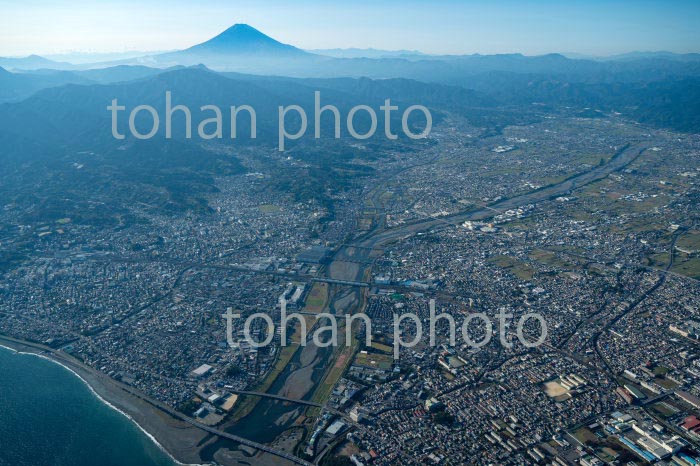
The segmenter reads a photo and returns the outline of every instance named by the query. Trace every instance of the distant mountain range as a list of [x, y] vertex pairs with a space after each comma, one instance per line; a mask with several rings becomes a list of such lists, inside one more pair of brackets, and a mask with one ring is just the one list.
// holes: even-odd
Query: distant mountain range
[[47, 55], [44, 57], [54, 61], [67, 62], [73, 65], [87, 65], [91, 66], [98, 63], [109, 62], [132, 59], [145, 56], [170, 52], [174, 50], [164, 50], [155, 52], [153, 51], [148, 52], [140, 51], [108, 52], [80, 52], [78, 51]]
[[[131, 71], [137, 77], [132, 81], [107, 84], [70, 84], [41, 90], [23, 101], [0, 104], [0, 166], [0, 198], [21, 205], [34, 205], [27, 220], [70, 216], [75, 222], [95, 225], [123, 220], [130, 204], [148, 205], [160, 212], [177, 212], [188, 209], [206, 209], [202, 194], [215, 190], [214, 178], [239, 173], [243, 170], [235, 154], [239, 148], [261, 146], [264, 153], [274, 148], [277, 138], [277, 106], [297, 104], [313, 115], [315, 90], [321, 90], [324, 102], [335, 104], [344, 115], [355, 105], [366, 104], [378, 109], [391, 90], [392, 102], [403, 107], [418, 101], [434, 109], [436, 122], [440, 121], [440, 107], [464, 113], [473, 105], [496, 105], [491, 100], [466, 89], [399, 79], [378, 81], [366, 79], [309, 80], [216, 73], [201, 66], [168, 70], [121, 67], [90, 71], [92, 78], [105, 81], [111, 75], [123, 78]], [[143, 141], [133, 139], [117, 140], [111, 136], [111, 115], [105, 108], [114, 98], [131, 110], [137, 105], [150, 105], [163, 115], [165, 91], [172, 92], [174, 104], [185, 104], [192, 110], [192, 126], [195, 130], [205, 116], [197, 110], [202, 104], [214, 104], [225, 110], [232, 105], [250, 104], [257, 113], [257, 139], [251, 139], [249, 119], [238, 119], [238, 137], [211, 141], [208, 148], [203, 147], [199, 139], [186, 139], [182, 116], [173, 117], [173, 139], [164, 138], [163, 125], [154, 139]], [[334, 140], [331, 120], [323, 119], [321, 128], [328, 144], [320, 146], [309, 136], [288, 145], [295, 157], [314, 161], [312, 167], [274, 169], [275, 181], [285, 193], [303, 199], [315, 198], [326, 205], [329, 201], [328, 193], [341, 188], [345, 179], [369, 168], [351, 164], [360, 149], [348, 147], [356, 140]], [[368, 157], [378, 157], [386, 140], [379, 135], [363, 143], [371, 145], [372, 151], [362, 151]], [[358, 115], [354, 124], [358, 132], [366, 132], [372, 121], [364, 115]], [[403, 139], [389, 143], [393, 152], [413, 142]], [[147, 118], [137, 118], [134, 125], [143, 131], [150, 123]], [[401, 115], [396, 111], [392, 117], [392, 128], [401, 128]], [[224, 111], [224, 128], [230, 128], [230, 112]], [[120, 130], [127, 131], [127, 116], [122, 115]], [[378, 126], [384, 128], [383, 114], [378, 112]], [[297, 144], [306, 144], [303, 151], [293, 152]], [[156, 73], [143, 78], [144, 72], [150, 70]]]
[[[94, 64], [75, 65], [38, 57], [0, 59], [0, 165], [0, 197], [28, 208], [26, 220], [71, 217], [76, 223], [118, 225], [126, 221], [133, 203], [160, 211], [206, 210], [205, 193], [216, 190], [214, 178], [245, 171], [235, 153], [257, 147], [276, 154], [278, 105], [298, 104], [312, 116], [314, 90], [322, 90], [323, 102], [336, 105], [344, 115], [354, 105], [362, 104], [377, 108], [388, 98], [400, 106], [419, 104], [429, 107], [437, 125], [447, 113], [463, 117], [485, 135], [500, 133], [506, 126], [528, 124], [555, 115], [596, 118], [614, 114], [647, 125], [694, 133], [700, 133], [700, 62], [695, 54], [635, 53], [608, 59], [573, 59], [557, 53], [531, 57], [519, 54], [443, 56], [373, 50], [326, 51], [331, 57], [283, 44], [247, 25], [235, 25], [212, 39], [184, 50]], [[355, 141], [328, 139], [315, 141], [305, 138], [289, 142], [290, 154], [303, 162], [290, 167], [285, 158], [265, 158], [277, 189], [297, 199], [314, 199], [332, 211], [333, 197], [349, 177], [362, 176], [369, 167], [352, 161], [361, 158], [380, 158], [384, 152], [411, 151], [414, 144], [430, 144], [434, 141], [390, 141], [377, 136], [358, 146]], [[170, 90], [175, 101], [194, 109], [210, 104], [223, 108], [246, 103], [256, 109], [258, 138], [251, 140], [245, 118], [238, 128], [240, 138], [207, 141], [190, 140], [179, 135], [167, 140], [161, 133], [154, 140], [113, 139], [108, 106], [113, 98], [132, 109], [136, 105], [150, 105], [164, 114], [164, 93]], [[358, 117], [355, 129], [362, 133], [372, 122]], [[147, 128], [151, 122], [143, 114], [134, 122], [138, 128]], [[207, 116], [192, 112], [193, 128]], [[332, 134], [328, 119], [322, 121], [322, 133]], [[392, 115], [394, 129], [401, 124], [399, 113]], [[230, 128], [229, 111], [224, 113], [223, 127]], [[384, 128], [383, 114], [378, 112], [378, 128]], [[182, 119], [173, 123], [182, 128]]]
[[30, 55], [30, 56], [19, 58], [8, 58], [0, 57], [0, 67], [11, 70], [32, 70], [45, 68], [46, 69], [63, 70], [74, 69], [75, 65], [65, 62], [58, 62], [36, 55]]
[[[700, 54], [673, 54], [666, 52], [636, 52], [613, 57], [590, 59], [572, 58], [559, 54], [525, 56], [521, 54], [432, 56], [412, 51], [387, 51], [371, 49], [339, 49], [307, 51], [280, 42], [245, 24], [236, 24], [209, 40], [183, 50], [101, 63], [76, 65], [35, 56], [0, 59], [0, 82], [0, 102], [20, 101], [40, 90], [69, 84], [84, 85], [126, 82], [153, 77], [163, 72], [191, 66], [203, 65], [215, 71], [248, 75], [260, 75], [321, 80], [335, 78], [401, 79], [444, 86], [435, 88], [434, 96], [443, 95], [442, 108], [464, 108], [464, 95], [453, 98], [460, 91], [470, 92], [470, 107], [480, 107], [480, 112], [471, 112], [473, 118], [484, 117], [484, 108], [505, 107], [520, 109], [489, 116], [488, 124], [501, 124], [512, 120], [513, 115], [530, 115], [532, 103], [542, 104], [555, 111], [568, 107], [594, 108], [604, 112], [618, 112], [646, 123], [686, 131], [700, 130], [695, 91], [700, 79]], [[373, 86], [388, 96], [396, 89]], [[352, 80], [350, 86], [361, 86], [363, 81]]]
[[697, 76], [700, 72], [700, 54], [675, 54], [667, 52], [636, 52], [610, 57], [587, 57], [557, 54], [526, 56], [519, 54], [475, 55], [430, 55], [408, 50], [391, 51], [372, 49], [329, 49], [305, 51], [291, 45], [281, 43], [247, 24], [236, 24], [211, 39], [183, 50], [91, 63], [72, 64], [65, 61], [58, 62], [34, 55], [23, 58], [0, 58], [0, 66], [8, 70], [80, 70], [111, 67], [119, 65], [137, 65], [161, 68], [202, 64], [214, 70], [261, 74], [306, 77], [370, 77], [374, 78], [401, 77], [434, 82], [459, 83], [466, 76], [489, 72], [539, 73], [562, 76], [571, 81], [634, 81], [662, 79], [670, 75], [677, 77]]
[[700, 63], [695, 54], [677, 55], [662, 52], [628, 54], [610, 59], [572, 59], [560, 54], [550, 54], [538, 56], [525, 56], [521, 54], [474, 55], [428, 55], [413, 51], [387, 51], [371, 49], [336, 49], [305, 51], [288, 44], [284, 44], [245, 24], [236, 24], [210, 40], [181, 51], [142, 57], [112, 64], [138, 64], [161, 67], [203, 64], [212, 69], [256, 74], [304, 77], [333, 77], [408, 78], [432, 82], [461, 84], [464, 77], [489, 72], [531, 73], [561, 76], [567, 80], [588, 82], [609, 80], [630, 82], [663, 78], [669, 75], [686, 77], [700, 75]]
[[94, 81], [69, 71], [51, 70], [44, 70], [39, 72], [19, 73], [12, 73], [0, 67], [0, 102], [14, 101], [23, 99], [42, 89], [60, 86], [66, 84], [89, 84]]
[[313, 49], [307, 51], [314, 54], [337, 58], [371, 58], [375, 59], [388, 58], [393, 58], [416, 59], [423, 58], [429, 55], [415, 50], [385, 50], [370, 48], [336, 48], [334, 49]]
[[661, 59], [681, 61], [700, 61], [700, 53], [694, 53], [678, 54], [670, 52], [659, 51], [657, 52], [633, 52], [605, 57], [598, 57], [597, 60], [608, 61], [621, 61], [647, 59]]

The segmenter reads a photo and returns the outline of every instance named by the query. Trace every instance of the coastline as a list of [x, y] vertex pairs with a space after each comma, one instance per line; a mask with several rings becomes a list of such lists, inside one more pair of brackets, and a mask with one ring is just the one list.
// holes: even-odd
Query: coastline
[[133, 423], [162, 451], [178, 466], [208, 466], [202, 463], [198, 453], [205, 444], [207, 433], [170, 416], [147, 402], [122, 389], [117, 382], [106, 375], [84, 365], [67, 354], [36, 343], [26, 342], [0, 334], [0, 347], [16, 353], [35, 356], [52, 362], [64, 368], [82, 381], [96, 398], [108, 407], [123, 415]]

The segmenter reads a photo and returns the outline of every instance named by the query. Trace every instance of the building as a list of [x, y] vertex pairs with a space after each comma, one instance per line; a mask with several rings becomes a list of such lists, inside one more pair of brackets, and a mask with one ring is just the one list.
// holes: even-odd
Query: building
[[690, 393], [683, 391], [678, 391], [677, 390], [676, 395], [684, 401], [696, 408], [700, 410], [700, 398]]
[[640, 400], [644, 399], [647, 397], [641, 391], [632, 385], [630, 384], [625, 384], [624, 387], [635, 399]]
[[617, 389], [616, 387], [616, 392], [623, 400], [629, 404], [632, 404], [633, 400], [633, 399], [629, 392], [623, 388], [622, 387], [618, 387]]
[[204, 364], [192, 371], [192, 375], [199, 378], [203, 377], [209, 373], [214, 368], [208, 364]]
[[326, 432], [330, 435], [335, 436], [341, 431], [345, 428], [345, 423], [339, 420], [337, 420], [331, 424], [327, 429]]

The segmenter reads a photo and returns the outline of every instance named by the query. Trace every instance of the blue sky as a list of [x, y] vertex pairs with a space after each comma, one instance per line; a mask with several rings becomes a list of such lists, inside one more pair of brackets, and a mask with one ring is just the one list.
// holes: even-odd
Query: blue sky
[[330, 1], [326, 0], [269, 1], [205, 0], [196, 2], [180, 0], [72, 1], [27, 0], [19, 1], [0, 0], [0, 56], [57, 53], [71, 51], [91, 51], [166, 50], [183, 48], [208, 39], [235, 23], [248, 23], [278, 40], [304, 48], [325, 48], [370, 47], [386, 49], [415, 49], [430, 53], [499, 53], [518, 52], [529, 54], [568, 52], [596, 55], [604, 55], [635, 51], [700, 52], [700, 0], [633, 1], [602, 0], [522, 0], [518, 1], [458, 0], [415, 1], [379, 0]]

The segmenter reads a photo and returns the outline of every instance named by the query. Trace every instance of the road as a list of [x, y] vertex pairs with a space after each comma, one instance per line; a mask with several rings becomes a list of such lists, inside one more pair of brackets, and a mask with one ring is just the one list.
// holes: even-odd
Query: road
[[364, 237], [359, 242], [348, 245], [348, 247], [355, 247], [359, 250], [374, 250], [399, 239], [423, 232], [457, 225], [467, 221], [481, 221], [491, 218], [500, 213], [523, 206], [549, 200], [563, 195], [606, 177], [610, 174], [622, 169], [638, 158], [645, 151], [644, 147], [626, 145], [617, 151], [608, 163], [597, 166], [588, 171], [574, 175], [559, 183], [547, 186], [531, 192], [498, 201], [476, 210], [469, 210], [442, 217], [425, 219], [377, 232]]
[[228, 439], [273, 455], [286, 459], [300, 465], [307, 466], [311, 466], [313, 464], [294, 455], [274, 448], [267, 445], [252, 441], [247, 439], [200, 423], [194, 419], [181, 413], [158, 401], [148, 397], [139, 392], [133, 391], [127, 387], [121, 387], [133, 395], [134, 395], [155, 406], [174, 417], [193, 426], [222, 438]]
[[265, 392], [249, 391], [230, 389], [228, 390], [232, 393], [243, 395], [256, 396], [278, 400], [286, 402], [300, 404], [320, 408], [330, 412], [337, 415], [344, 416], [344, 414], [336, 410], [327, 407], [322, 404], [311, 401], [299, 399], [290, 398]]
[[115, 380], [103, 373], [91, 367], [84, 364], [63, 351], [54, 349], [43, 345], [0, 335], [0, 341], [6, 340], [10, 343], [17, 343], [35, 349], [38, 353], [49, 357], [73, 370], [77, 373], [87, 372], [104, 382], [118, 387], [133, 396], [142, 400], [175, 418], [206, 432], [216, 435], [288, 460], [303, 466], [311, 466], [313, 464], [291, 454], [257, 442], [219, 430], [213, 427], [205, 425], [157, 400], [149, 397], [137, 389]]
[[[382, 250], [388, 244], [407, 237], [423, 232], [455, 226], [468, 220], [479, 221], [488, 219], [508, 210], [553, 199], [585, 186], [596, 181], [603, 179], [609, 175], [624, 168], [635, 160], [645, 151], [645, 147], [626, 145], [616, 151], [609, 161], [605, 164], [597, 166], [588, 171], [574, 175], [559, 183], [552, 185], [521, 195], [506, 199], [472, 210], [463, 211], [447, 216], [436, 218], [427, 218], [389, 229], [385, 229], [381, 226], [351, 243], [344, 245], [335, 252], [331, 262], [352, 260], [359, 263], [358, 258], [369, 258], [372, 252]], [[366, 273], [370, 266], [358, 267], [355, 279], [359, 281]], [[461, 389], [471, 383], [465, 383], [439, 395], [442, 396], [449, 392]], [[489, 371], [485, 367], [477, 379], [479, 380]], [[358, 308], [356, 312], [363, 310]]]
[[[372, 260], [370, 256], [375, 251], [379, 251], [384, 245], [418, 233], [460, 224], [468, 220], [485, 220], [507, 210], [552, 199], [604, 178], [610, 174], [623, 168], [633, 162], [645, 149], [633, 146], [626, 146], [618, 150], [608, 163], [593, 168], [586, 172], [575, 175], [559, 183], [541, 188], [532, 192], [506, 199], [472, 210], [464, 211], [440, 218], [428, 218], [389, 229], [385, 228], [383, 222], [379, 222], [374, 230], [359, 238], [353, 243], [344, 245], [336, 250], [329, 265], [323, 269], [327, 275], [322, 279], [331, 283], [331, 301], [332, 305], [342, 299], [352, 303], [342, 308], [343, 313], [352, 314], [363, 310], [366, 300], [364, 296], [367, 286], [363, 279], [369, 270]], [[71, 363], [99, 377], [117, 385], [124, 390], [178, 419], [202, 430], [222, 438], [228, 439], [304, 466], [311, 466], [312, 464], [286, 452], [204, 425], [133, 388], [115, 381], [104, 374], [83, 364], [60, 351], [26, 342], [20, 342], [26, 345], [39, 348], [64, 362], [70, 359]], [[289, 399], [280, 396], [255, 392], [241, 393], [278, 399], [289, 402], [300, 403], [327, 409], [322, 404]], [[179, 279], [185, 271], [193, 267], [208, 267], [226, 269], [247, 269], [236, 266], [197, 264], [181, 264], [186, 267], [180, 271]], [[348, 291], [339, 289], [351, 285], [353, 297], [349, 299]], [[294, 276], [289, 278], [302, 279], [311, 277]], [[253, 271], [260, 273], [271, 273], [264, 271]]]
[[[607, 332], [610, 329], [619, 321], [634, 310], [641, 303], [663, 285], [667, 278], [667, 274], [663, 273], [653, 286], [648, 289], [640, 296], [631, 303], [626, 306], [624, 310], [611, 319], [600, 331], [594, 334], [591, 338], [596, 353], [603, 363], [608, 373], [612, 380], [619, 384], [615, 372], [599, 347], [600, 336]], [[669, 262], [664, 271], [669, 271], [673, 266], [675, 258], [675, 245], [677, 240], [685, 229], [678, 229], [673, 236], [669, 248]]]

